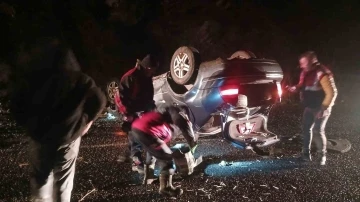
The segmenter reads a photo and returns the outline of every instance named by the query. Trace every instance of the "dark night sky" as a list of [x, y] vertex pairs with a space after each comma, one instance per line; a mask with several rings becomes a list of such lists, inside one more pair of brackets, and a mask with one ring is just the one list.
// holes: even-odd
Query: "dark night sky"
[[359, 36], [360, 32], [359, 14], [360, 10], [360, 1], [353, 0], [341, 1], [307, 1], [303, 0], [289, 1], [284, 0], [268, 1], [262, 1], [258, 0], [257, 4], [264, 6], [284, 30], [290, 34], [297, 43], [300, 49], [314, 49], [327, 60], [337, 60], [336, 63], [342, 63], [350, 65], [360, 65], [354, 58], [359, 58], [360, 48]]
[[[296, 49], [299, 52], [311, 49], [317, 52], [321, 60], [338, 67], [356, 69], [360, 62], [356, 59], [360, 57], [360, 43], [359, 39], [360, 31], [359, 15], [360, 11], [360, 1], [356, 0], [335, 1], [285, 0], [254, 0], [253, 3], [260, 8], [262, 12], [266, 12], [266, 15], [291, 38]], [[132, 26], [113, 26], [115, 31], [118, 33], [122, 41], [127, 41], [126, 46], [130, 48], [137, 48], [127, 45], [140, 41], [151, 41], [151, 39], [146, 39], [146, 34], [141, 33], [147, 22]], [[98, 4], [89, 9], [92, 15], [99, 17], [103, 10]], [[151, 17], [155, 19], [162, 13], [158, 11], [153, 10], [147, 12], [147, 18]], [[130, 50], [123, 53], [128, 57], [136, 57]], [[14, 5], [20, 4], [20, 0], [6, 0], [10, 4], [15, 1]], [[242, 3], [247, 1], [234, 0], [231, 2], [238, 2], [232, 5], [243, 5]], [[85, 1], [79, 1], [80, 6], [86, 5]], [[19, 14], [22, 7], [18, 5], [17, 8]], [[30, 4], [24, 7], [33, 6], [33, 3], [28, 3]], [[296, 57], [291, 59], [296, 63]], [[248, 16], [250, 22], [252, 16]], [[136, 0], [136, 2], [141, 2], [141, 0]], [[205, 2], [207, 0], [198, 0]], [[6, 39], [5, 42], [11, 41]], [[90, 1], [95, 2], [96, 0]]]

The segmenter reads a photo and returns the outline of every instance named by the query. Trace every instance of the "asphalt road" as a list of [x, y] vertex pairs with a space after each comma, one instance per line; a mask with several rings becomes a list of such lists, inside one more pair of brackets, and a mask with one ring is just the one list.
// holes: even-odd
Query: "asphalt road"
[[[127, 149], [126, 139], [119, 131], [119, 127], [116, 121], [104, 119], [98, 120], [87, 135], [83, 138], [77, 165], [72, 198], [75, 201], [141, 201], [274, 201], [360, 201], [360, 161], [358, 152], [359, 148], [359, 123], [360, 113], [355, 104], [340, 103], [335, 107], [328, 124], [328, 137], [349, 139], [352, 143], [352, 149], [347, 153], [342, 154], [336, 153], [329, 153], [327, 166], [320, 166], [315, 163], [309, 164], [300, 163], [295, 158], [301, 150], [301, 144], [300, 137], [276, 144], [276, 152], [274, 156], [267, 158], [260, 157], [250, 151], [237, 150], [219, 137], [202, 138], [196, 155], [203, 155], [204, 161], [192, 176], [184, 179], [179, 176], [175, 176], [175, 185], [181, 186], [184, 190], [184, 194], [178, 198], [166, 198], [157, 194], [159, 183], [146, 186], [141, 185], [141, 177], [136, 173], [131, 171], [130, 163], [116, 161], [119, 155], [124, 155]], [[1, 114], [0, 127], [0, 166], [1, 179], [0, 184], [0, 201], [28, 201], [29, 192], [27, 150], [27, 138], [23, 135], [21, 130], [8, 119], [6, 114]], [[290, 138], [300, 132], [300, 125], [301, 109], [295, 104], [284, 104], [274, 108], [270, 116], [269, 129], [282, 137]]]

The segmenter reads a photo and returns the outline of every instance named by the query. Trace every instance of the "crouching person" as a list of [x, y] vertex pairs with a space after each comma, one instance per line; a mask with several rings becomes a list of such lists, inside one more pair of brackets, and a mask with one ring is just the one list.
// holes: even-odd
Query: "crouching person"
[[174, 131], [174, 127], [178, 127], [189, 144], [190, 148], [194, 149], [197, 145], [195, 136], [189, 123], [186, 118], [182, 115], [179, 108], [175, 107], [168, 107], [162, 112], [149, 112], [144, 114], [132, 124], [132, 129], [133, 135], [139, 142], [147, 152], [147, 154], [144, 177], [144, 182], [145, 184], [148, 177], [153, 176], [154, 169], [150, 168], [151, 163], [151, 156], [155, 157], [160, 167], [160, 186], [159, 193], [168, 196], [178, 196], [182, 194], [183, 190], [179, 188], [174, 188], [172, 184], [172, 177], [175, 171], [173, 164], [173, 156], [169, 144], [172, 138], [172, 132]]

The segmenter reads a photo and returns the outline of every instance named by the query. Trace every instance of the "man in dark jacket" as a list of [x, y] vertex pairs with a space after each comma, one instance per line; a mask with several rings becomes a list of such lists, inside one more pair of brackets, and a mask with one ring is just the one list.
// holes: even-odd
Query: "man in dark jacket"
[[127, 72], [121, 79], [119, 87], [119, 92], [115, 96], [115, 102], [117, 107], [119, 111], [124, 116], [122, 128], [128, 135], [129, 146], [130, 152], [130, 156], [133, 162], [132, 167], [133, 171], [137, 171], [143, 174], [144, 166], [142, 158], [141, 145], [132, 137], [131, 132], [131, 125], [134, 120], [138, 117], [138, 113], [151, 111], [156, 109], [155, 103], [153, 99], [154, 95], [154, 90], [152, 81], [152, 77], [159, 65], [158, 61], [157, 61], [153, 55], [148, 54], [140, 61], [138, 60], [135, 67]]
[[98, 115], [105, 106], [106, 97], [96, 85], [93, 79], [81, 72], [79, 65], [72, 51], [62, 42], [57, 39], [51, 38], [39, 41], [35, 41], [35, 47], [20, 57], [18, 66], [24, 69], [23, 73], [17, 76], [14, 90], [11, 101], [11, 112], [17, 123], [25, 128], [26, 132], [30, 137], [30, 149], [29, 153], [30, 157], [31, 172], [30, 174], [32, 199], [36, 201], [70, 201], [75, 169], [75, 165], [80, 145], [81, 137], [87, 132]]
[[183, 115], [179, 108], [171, 106], [166, 108], [163, 113], [157, 112], [149, 112], [144, 114], [138, 119], [133, 122], [132, 127], [132, 134], [134, 138], [142, 144], [147, 152], [146, 166], [145, 169], [144, 184], [147, 184], [147, 179], [153, 176], [154, 170], [150, 168], [151, 160], [151, 156], [155, 157], [160, 167], [160, 186], [159, 193], [168, 196], [178, 196], [182, 194], [182, 189], [173, 187], [172, 182], [172, 176], [174, 173], [173, 159], [174, 157], [169, 145], [172, 138], [173, 127], [179, 128], [182, 134], [187, 141], [191, 149], [194, 150], [197, 146], [197, 138], [194, 134], [190, 123], [186, 117], [186, 115]]
[[338, 93], [334, 80], [332, 72], [318, 61], [316, 54], [312, 51], [308, 51], [299, 56], [299, 64], [302, 71], [300, 75], [299, 83], [287, 89], [291, 92], [301, 91], [301, 99], [304, 106], [305, 107], [303, 115], [302, 125], [304, 138], [302, 156], [302, 160], [311, 161], [310, 149], [313, 136], [317, 147], [318, 152], [320, 155], [320, 165], [325, 165], [326, 161], [326, 149], [327, 139], [325, 133], [326, 124], [329, 118]]

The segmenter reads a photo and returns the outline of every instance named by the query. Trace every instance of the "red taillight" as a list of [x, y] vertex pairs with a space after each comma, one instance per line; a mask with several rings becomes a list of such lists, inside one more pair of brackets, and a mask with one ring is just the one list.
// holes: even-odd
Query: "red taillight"
[[228, 89], [222, 89], [220, 92], [221, 96], [225, 96], [238, 95], [238, 89], [236, 88], [232, 88]]
[[233, 105], [235, 105], [237, 103], [237, 99], [239, 91], [238, 86], [234, 86], [232, 85], [230, 86], [224, 86], [220, 87], [219, 92], [220, 90], [220, 94], [225, 103], [229, 103]]

